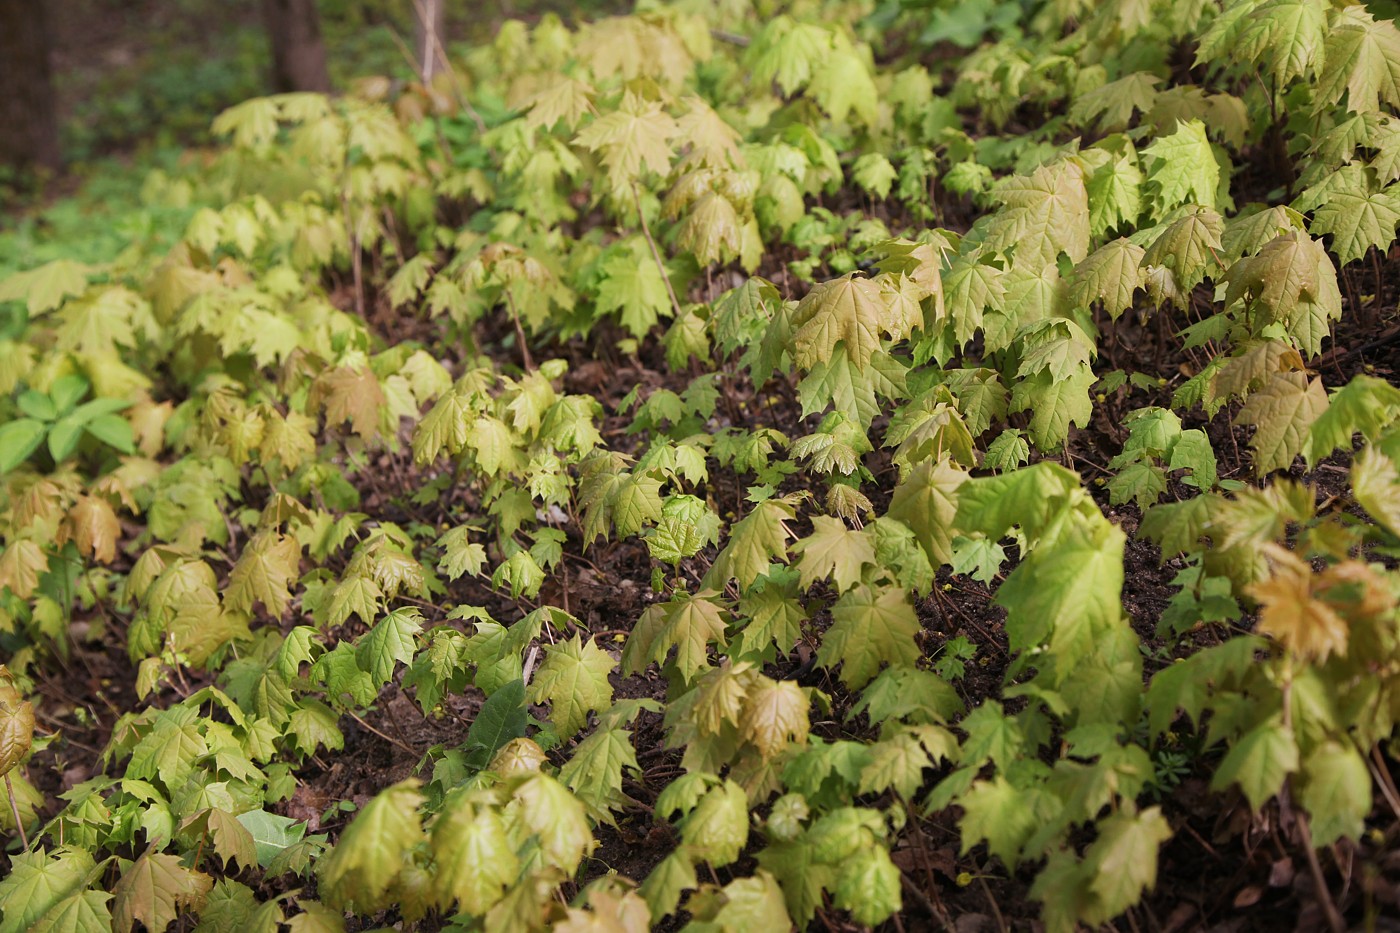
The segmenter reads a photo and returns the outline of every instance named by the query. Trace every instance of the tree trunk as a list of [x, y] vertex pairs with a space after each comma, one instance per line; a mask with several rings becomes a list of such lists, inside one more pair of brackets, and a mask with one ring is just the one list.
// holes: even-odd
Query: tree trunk
[[32, 0], [0, 0], [0, 59], [6, 79], [6, 87], [0, 101], [0, 162], [19, 169], [40, 166], [55, 170], [61, 167], [58, 123], [51, 74], [46, 10], [49, 4]]
[[273, 54], [273, 83], [278, 92], [306, 91], [330, 92], [331, 85], [327, 69], [325, 49], [320, 36], [319, 21], [315, 0], [262, 0], [263, 14]]
[[413, 6], [416, 29], [415, 49], [420, 69], [420, 77], [424, 85], [431, 85], [434, 77], [447, 69], [443, 51], [445, 47], [445, 0], [410, 0]]

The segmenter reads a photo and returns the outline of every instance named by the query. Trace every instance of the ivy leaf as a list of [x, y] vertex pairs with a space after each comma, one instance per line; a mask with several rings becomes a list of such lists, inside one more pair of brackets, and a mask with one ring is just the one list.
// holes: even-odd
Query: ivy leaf
[[200, 911], [214, 880], [207, 875], [184, 867], [178, 857], [147, 851], [126, 869], [113, 889], [114, 901], [113, 930], [127, 933], [138, 919], [149, 930], [164, 930], [177, 919], [182, 910]]
[[321, 896], [335, 907], [351, 907], [360, 912], [373, 911], [381, 906], [395, 879], [410, 861], [410, 850], [424, 840], [418, 809], [423, 799], [416, 780], [409, 779], [389, 787], [373, 797], [344, 831], [335, 847], [317, 863]]
[[230, 575], [225, 596], [225, 606], [235, 611], [250, 613], [255, 603], [261, 602], [270, 614], [279, 618], [285, 613], [290, 601], [290, 585], [299, 575], [301, 548], [296, 538], [289, 535], [285, 536], [269, 531], [258, 532], [241, 554]]
[[1292, 730], [1284, 726], [1279, 716], [1275, 715], [1238, 738], [1231, 747], [1218, 767], [1211, 783], [1212, 790], [1223, 790], [1233, 784], [1239, 785], [1251, 807], [1256, 812], [1280, 791], [1287, 776], [1297, 771], [1299, 766], [1299, 750]]
[[608, 678], [615, 666], [614, 660], [591, 639], [586, 643], [576, 634], [569, 640], [545, 647], [545, 657], [529, 687], [530, 702], [539, 704], [547, 700], [552, 704], [550, 717], [556, 732], [562, 738], [571, 737], [587, 724], [588, 712], [606, 709], [614, 692]]
[[888, 587], [875, 589], [862, 585], [847, 592], [831, 609], [834, 623], [824, 635], [817, 657], [817, 663], [831, 670], [841, 664], [840, 680], [852, 689], [858, 689], [873, 680], [882, 664], [912, 667], [921, 655], [915, 639], [921, 627], [903, 589]]
[[371, 629], [359, 642], [356, 648], [356, 661], [360, 669], [369, 674], [377, 685], [382, 685], [391, 680], [397, 662], [408, 664], [412, 662], [416, 648], [416, 637], [422, 630], [423, 616], [417, 608], [405, 607], [390, 612]]
[[1303, 452], [1311, 426], [1328, 407], [1328, 397], [1319, 377], [1309, 381], [1305, 372], [1281, 372], [1275, 374], [1263, 388], [1251, 395], [1236, 417], [1235, 423], [1255, 426], [1256, 430], [1248, 445], [1255, 451], [1254, 465], [1256, 474], [1262, 476], [1274, 470], [1287, 468], [1298, 454]]

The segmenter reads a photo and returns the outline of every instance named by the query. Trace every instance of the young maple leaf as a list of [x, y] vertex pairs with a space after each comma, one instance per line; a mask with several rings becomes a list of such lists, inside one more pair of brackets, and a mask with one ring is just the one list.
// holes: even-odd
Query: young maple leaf
[[1236, 417], [1235, 423], [1255, 426], [1255, 432], [1248, 445], [1255, 451], [1254, 464], [1256, 475], [1262, 476], [1273, 470], [1287, 468], [1304, 448], [1311, 426], [1328, 407], [1328, 398], [1320, 377], [1309, 381], [1306, 374], [1301, 372], [1280, 372], [1275, 374], [1263, 388], [1251, 395]]
[[178, 856], [156, 853], [149, 850], [127, 868], [114, 888], [112, 929], [129, 930], [138, 920], [151, 930], [163, 930], [176, 920], [182, 910], [200, 911], [214, 881], [209, 875], [185, 867]]
[[729, 540], [714, 562], [706, 579], [708, 585], [722, 586], [730, 579], [736, 579], [742, 588], [747, 588], [774, 562], [787, 563], [787, 541], [792, 535], [785, 522], [796, 518], [795, 501], [790, 497], [765, 500], [756, 504], [752, 511], [732, 527]]
[[546, 81], [542, 89], [521, 104], [520, 109], [526, 111], [526, 124], [533, 128], [552, 129], [561, 119], [568, 130], [573, 131], [583, 117], [596, 112], [592, 102], [596, 90], [586, 82], [569, 76], [557, 75]]
[[373, 371], [367, 367], [337, 367], [321, 374], [314, 383], [308, 399], [308, 406], [312, 414], [324, 408], [328, 424], [338, 424], [350, 420], [353, 432], [366, 440], [372, 439], [378, 432], [380, 413], [386, 402], [383, 390]]
[[116, 544], [121, 535], [120, 524], [112, 507], [105, 499], [97, 496], [81, 496], [69, 511], [67, 530], [80, 553], [90, 555], [100, 563], [109, 564], [116, 557]]
[[278, 618], [284, 613], [290, 601], [290, 585], [299, 577], [300, 545], [295, 537], [265, 531], [257, 534], [241, 554], [230, 575], [225, 596], [225, 605], [235, 611], [251, 613], [254, 604], [260, 601], [271, 615]]
[[836, 584], [838, 592], [843, 592], [860, 583], [865, 565], [875, 565], [876, 559], [874, 543], [867, 533], [850, 529], [839, 519], [827, 516], [814, 516], [812, 520], [814, 530], [812, 534], [796, 542], [791, 549], [802, 555], [798, 565], [801, 586], [808, 589], [818, 580], [831, 576]]
[[560, 738], [572, 737], [587, 723], [589, 711], [603, 710], [611, 703], [613, 688], [608, 678], [615, 666], [614, 660], [591, 639], [585, 644], [577, 634], [568, 640], [545, 648], [545, 657], [529, 686], [529, 698], [532, 703], [550, 702], [550, 718]]
[[1346, 655], [1350, 628], [1348, 622], [1329, 604], [1315, 597], [1315, 578], [1310, 566], [1290, 551], [1268, 544], [1265, 551], [1271, 566], [1271, 576], [1249, 587], [1249, 594], [1260, 603], [1258, 630], [1275, 638], [1297, 657], [1309, 661], [1323, 662], [1331, 654]]
[[578, 133], [573, 142], [592, 151], [599, 152], [615, 193], [625, 191], [646, 169], [661, 175], [668, 174], [673, 153], [668, 141], [678, 135], [679, 127], [658, 102], [648, 102], [628, 90], [617, 109], [595, 120]]
[[920, 654], [915, 638], [920, 628], [918, 619], [903, 589], [892, 587], [874, 589], [861, 585], [843, 595], [831, 609], [834, 623], [824, 635], [817, 657], [817, 663], [829, 669], [841, 664], [840, 680], [850, 688], [859, 689], [875, 677], [884, 662], [896, 666], [914, 666]]
[[509, 887], [518, 880], [519, 862], [500, 811], [484, 802], [474, 801], [470, 793], [460, 792], [449, 796], [443, 811], [434, 824], [431, 840], [431, 848], [437, 869], [432, 878], [441, 903], [456, 901], [461, 911], [474, 916], [484, 916], [501, 898]]
[[405, 866], [411, 862], [410, 851], [424, 839], [418, 808], [423, 799], [417, 780], [408, 779], [383, 790], [369, 801], [345, 830], [331, 853], [317, 863], [321, 897], [335, 907], [351, 907], [360, 912], [370, 912], [382, 906], [386, 894]]
[[1378, 110], [1381, 98], [1392, 106], [1400, 106], [1400, 30], [1389, 20], [1376, 21], [1365, 6], [1357, 6], [1339, 12], [1333, 21], [1323, 52], [1325, 63], [1314, 97], [1318, 110], [1339, 103], [1344, 91], [1347, 96], [1347, 108], [1353, 112], [1364, 113]]
[[1157, 210], [1159, 215], [1181, 204], [1193, 203], [1205, 208], [1215, 209], [1221, 171], [1206, 135], [1205, 126], [1199, 119], [1177, 124], [1176, 132], [1158, 137], [1143, 151], [1148, 169], [1147, 181], [1155, 188]]

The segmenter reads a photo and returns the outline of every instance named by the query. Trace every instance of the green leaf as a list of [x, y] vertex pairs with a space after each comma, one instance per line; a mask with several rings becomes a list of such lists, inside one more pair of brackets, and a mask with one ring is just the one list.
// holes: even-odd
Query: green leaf
[[409, 779], [389, 787], [372, 798], [345, 830], [331, 852], [317, 863], [321, 896], [335, 907], [351, 907], [360, 912], [370, 912], [385, 905], [385, 898], [398, 875], [410, 861], [409, 852], [425, 839], [418, 812], [422, 799], [417, 780]]
[[468, 752], [468, 764], [478, 769], [485, 768], [497, 751], [513, 739], [524, 736], [530, 718], [525, 704], [526, 690], [523, 680], [518, 677], [501, 686], [491, 693], [478, 712], [469, 729], [464, 747]]
[[876, 557], [874, 544], [870, 537], [862, 531], [851, 530], [839, 519], [826, 516], [813, 516], [813, 533], [793, 544], [793, 550], [801, 554], [798, 566], [801, 588], [808, 589], [818, 580], [830, 576], [834, 581], [838, 592], [843, 592], [860, 583], [865, 565], [875, 565]]
[[1322, 205], [1315, 210], [1309, 230], [1313, 235], [1333, 234], [1331, 248], [1342, 266], [1363, 257], [1370, 248], [1374, 247], [1384, 252], [1395, 239], [1397, 226], [1400, 222], [1400, 200], [1389, 187], [1383, 191], [1369, 191], [1363, 176], [1359, 171], [1349, 177], [1358, 177], [1357, 187], [1331, 191]]
[[1273, 470], [1287, 468], [1303, 450], [1313, 424], [1328, 408], [1328, 398], [1320, 377], [1309, 381], [1305, 372], [1282, 372], [1275, 374], [1263, 388], [1251, 395], [1236, 417], [1235, 424], [1254, 425], [1255, 431], [1248, 444], [1255, 452], [1254, 465], [1256, 474], [1261, 476]]
[[884, 845], [871, 845], [859, 850], [839, 866], [836, 888], [834, 892], [836, 905], [850, 911], [853, 919], [858, 923], [870, 926], [879, 925], [902, 908], [901, 876]]
[[615, 666], [614, 659], [597, 646], [591, 637], [585, 644], [576, 633], [571, 639], [545, 647], [545, 657], [529, 687], [529, 698], [532, 703], [550, 702], [550, 718], [560, 738], [571, 737], [587, 724], [588, 712], [606, 709], [611, 702], [613, 690], [608, 678]]
[[1062, 253], [1077, 263], [1088, 255], [1090, 243], [1090, 223], [1088, 199], [1083, 168], [1077, 162], [1066, 160], [1037, 168], [1030, 176], [1013, 176], [997, 184], [992, 193], [1003, 207], [993, 216], [986, 244], [994, 249], [1011, 254], [1013, 268], [1037, 271], [1056, 263]]
[[915, 638], [921, 627], [904, 590], [892, 587], [874, 589], [861, 585], [844, 594], [831, 609], [834, 624], [824, 634], [816, 662], [830, 670], [841, 664], [840, 680], [852, 689], [858, 689], [873, 680], [883, 664], [912, 667], [921, 655]]
[[0, 426], [0, 473], [8, 472], [27, 460], [43, 442], [48, 430], [43, 422], [30, 418], [21, 418]]
[[77, 893], [86, 882], [95, 865], [91, 855], [83, 849], [59, 848], [51, 851], [37, 850], [12, 855], [8, 874], [0, 882], [0, 933], [23, 933], [32, 929], [39, 919], [72, 894]]
[[1238, 784], [1253, 810], [1258, 811], [1280, 791], [1286, 778], [1299, 769], [1299, 750], [1292, 730], [1285, 727], [1278, 716], [1274, 716], [1237, 738], [1217, 768], [1211, 784], [1213, 789], [1222, 790], [1233, 784]]
[[1220, 176], [1219, 167], [1206, 134], [1205, 126], [1199, 119], [1177, 124], [1175, 133], [1158, 137], [1142, 151], [1146, 161], [1148, 184], [1154, 187], [1158, 214], [1164, 213], [1175, 206], [1191, 203], [1207, 208], [1215, 209]]
[[372, 676], [375, 685], [382, 685], [391, 680], [397, 663], [408, 664], [412, 662], [417, 645], [416, 637], [422, 630], [423, 616], [417, 608], [405, 607], [390, 612], [360, 640], [356, 648], [356, 660], [359, 668]]
[[306, 831], [306, 823], [259, 809], [238, 814], [237, 819], [252, 836], [257, 862], [262, 868], [267, 869], [279, 855], [303, 839]]
[[1093, 912], [1084, 919], [1091, 923], [1105, 923], [1118, 916], [1138, 902], [1144, 891], [1152, 889], [1157, 877], [1158, 853], [1160, 845], [1172, 836], [1172, 832], [1159, 807], [1153, 807], [1136, 814], [1120, 811], [1098, 822], [1098, 837], [1085, 853], [1085, 862], [1091, 873], [1089, 888], [1096, 898]]
[[653, 258], [638, 248], [620, 253], [604, 262], [601, 267], [602, 279], [598, 287], [597, 308], [600, 313], [617, 312], [624, 327], [636, 337], [644, 337], [659, 320], [671, 316], [671, 306], [667, 286]]
[[1076, 307], [1087, 308], [1095, 301], [1101, 301], [1106, 312], [1115, 320], [1132, 307], [1135, 291], [1145, 284], [1145, 273], [1142, 267], [1145, 249], [1125, 238], [1118, 238], [1102, 246], [1075, 267], [1069, 294], [1070, 300]]
[[742, 787], [733, 781], [726, 779], [709, 790], [680, 823], [681, 840], [698, 856], [717, 868], [737, 860], [748, 838], [749, 817], [747, 797]]
[[31, 270], [10, 275], [0, 282], [0, 302], [25, 300], [27, 304], [27, 311], [31, 317], [37, 317], [61, 306], [67, 298], [82, 294], [88, 288], [88, 276], [92, 270], [89, 266], [67, 259], [53, 260]]
[[524, 824], [536, 837], [547, 862], [572, 875], [578, 868], [582, 860], [596, 845], [583, 804], [555, 779], [544, 773], [536, 773], [515, 789], [512, 797], [520, 804], [520, 814]]
[[1353, 434], [1359, 433], [1372, 442], [1379, 439], [1383, 430], [1400, 417], [1400, 389], [1385, 380], [1359, 373], [1345, 385], [1331, 393], [1328, 406], [1311, 425], [1303, 452], [1308, 465], [1312, 467], [1338, 449], [1351, 451]]
[[732, 527], [727, 544], [716, 558], [705, 581], [710, 585], [722, 585], [731, 579], [736, 579], [742, 588], [747, 588], [775, 562], [787, 563], [787, 540], [792, 536], [785, 523], [796, 518], [794, 502], [781, 497], [759, 501], [748, 514]]
[[74, 893], [63, 899], [47, 912], [29, 929], [30, 933], [90, 933], [112, 929], [112, 914], [107, 902], [112, 899], [112, 895], [102, 891], [88, 890]]
[[581, 741], [568, 762], [560, 769], [559, 778], [595, 815], [595, 819], [612, 820], [608, 810], [622, 810], [629, 800], [623, 791], [624, 772], [635, 776], [641, 770], [628, 732], [620, 728], [600, 728]]
[[225, 607], [239, 612], [251, 612], [255, 603], [259, 602], [275, 617], [282, 617], [291, 601], [290, 586], [298, 578], [301, 553], [300, 545], [295, 537], [264, 531], [255, 536], [241, 554], [230, 575], [225, 596]]
[[431, 840], [431, 848], [436, 868], [433, 878], [441, 903], [448, 904], [455, 900], [460, 911], [472, 916], [482, 917], [518, 879], [520, 868], [516, 851], [512, 846], [499, 810], [489, 805], [473, 802], [470, 793], [458, 793], [449, 796], [443, 811], [434, 824]]
[[1372, 807], [1372, 782], [1367, 764], [1354, 747], [1327, 740], [1314, 748], [1302, 765], [1302, 784], [1299, 800], [1308, 812], [1311, 822], [1312, 844], [1323, 849], [1341, 838], [1358, 839], [1364, 828], [1364, 822]]
[[113, 931], [129, 931], [138, 919], [149, 930], [165, 930], [185, 910], [199, 912], [214, 882], [208, 875], [184, 867], [178, 857], [147, 851], [126, 869], [113, 889], [114, 903], [112, 927]]
[[1001, 774], [989, 780], [978, 781], [958, 799], [964, 811], [959, 824], [962, 840], [962, 854], [966, 853], [979, 842], [986, 841], [989, 852], [1009, 868], [1016, 866], [1022, 847], [1040, 825], [1033, 800], [1010, 784]]
[[1400, 106], [1400, 30], [1389, 20], [1375, 21], [1365, 6], [1342, 10], [1332, 23], [1324, 49], [1325, 65], [1314, 93], [1318, 108], [1339, 103], [1345, 91], [1348, 109], [1357, 114], [1379, 110], [1379, 103], [1382, 99], [1393, 107]]
[[84, 423], [85, 430], [96, 439], [122, 453], [130, 455], [135, 452], [133, 428], [127, 419], [115, 414], [102, 414]]

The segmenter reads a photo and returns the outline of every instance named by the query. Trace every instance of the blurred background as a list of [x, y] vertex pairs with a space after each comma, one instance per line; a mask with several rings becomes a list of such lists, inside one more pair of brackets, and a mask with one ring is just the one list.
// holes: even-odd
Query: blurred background
[[222, 109], [247, 98], [280, 91], [334, 89], [368, 73], [415, 79], [426, 61], [423, 50], [488, 39], [504, 18], [556, 12], [568, 20], [626, 8], [620, 0], [147, 0], [0, 0], [0, 55], [8, 91], [0, 105], [0, 197], [15, 197], [62, 172], [82, 172], [93, 160], [204, 143], [212, 117]]

